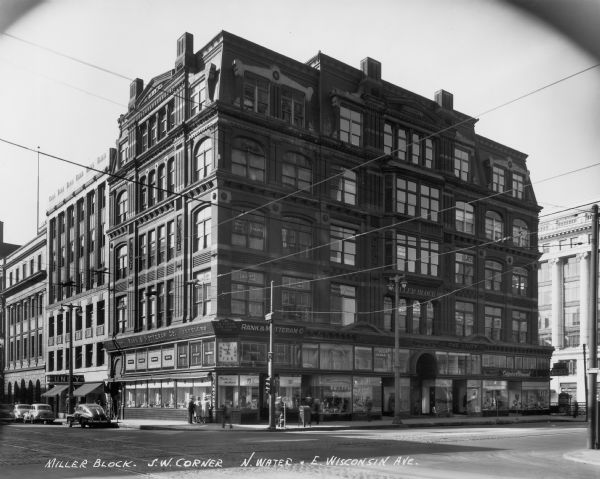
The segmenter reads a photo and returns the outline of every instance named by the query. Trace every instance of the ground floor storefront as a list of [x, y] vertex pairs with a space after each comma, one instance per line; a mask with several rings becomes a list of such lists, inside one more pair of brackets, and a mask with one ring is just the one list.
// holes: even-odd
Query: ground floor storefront
[[[73, 374], [71, 378], [73, 387], [73, 391], [71, 403], [71, 410], [79, 403], [93, 403], [101, 405], [110, 417], [116, 417], [118, 409], [118, 391], [112, 392], [106, 377], [106, 373], [99, 371], [81, 374]], [[69, 374], [48, 374], [46, 378], [48, 386], [47, 390], [42, 394], [42, 399], [53, 407], [54, 414], [59, 418], [65, 417], [69, 410]]]
[[268, 382], [268, 326], [264, 323], [225, 320], [185, 325], [161, 334], [141, 334], [116, 339], [105, 345], [111, 359], [111, 391], [118, 392], [119, 414], [123, 418], [189, 419], [189, 414], [220, 421], [224, 404], [232, 410], [232, 421], [240, 423], [260, 422], [268, 418], [269, 393], [276, 396], [279, 409], [285, 410], [286, 418], [293, 421], [309, 410], [321, 420], [344, 420], [393, 414], [396, 408], [394, 359], [397, 355], [400, 394], [398, 405], [400, 415], [504, 415], [512, 412], [539, 413], [549, 410], [549, 350], [543, 348], [496, 345], [485, 342], [447, 341], [431, 338], [403, 337], [397, 352], [390, 346], [391, 337], [366, 326], [337, 331], [295, 326], [277, 326], [273, 353], [274, 375]]

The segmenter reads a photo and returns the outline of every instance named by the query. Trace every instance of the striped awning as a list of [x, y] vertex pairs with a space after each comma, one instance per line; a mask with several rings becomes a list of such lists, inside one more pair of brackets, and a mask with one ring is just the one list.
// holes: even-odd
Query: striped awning
[[58, 395], [68, 388], [68, 385], [59, 385], [55, 386], [41, 395], [43, 397], [50, 397]]

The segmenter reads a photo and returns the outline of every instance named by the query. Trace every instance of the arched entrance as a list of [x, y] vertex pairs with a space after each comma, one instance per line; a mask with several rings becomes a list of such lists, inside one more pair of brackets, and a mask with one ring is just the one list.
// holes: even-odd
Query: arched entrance
[[412, 379], [411, 390], [411, 411], [413, 415], [431, 414], [435, 405], [435, 380], [437, 376], [437, 364], [434, 353], [424, 352], [413, 358], [413, 370], [415, 374]]

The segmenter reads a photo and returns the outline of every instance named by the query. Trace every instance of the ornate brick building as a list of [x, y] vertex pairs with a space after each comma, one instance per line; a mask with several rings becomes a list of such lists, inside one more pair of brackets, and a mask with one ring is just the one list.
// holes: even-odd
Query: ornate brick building
[[[131, 85], [128, 111], [121, 116], [117, 159], [111, 164], [110, 193], [110, 288], [115, 294], [110, 309], [109, 376], [122, 395], [125, 417], [182, 417], [189, 396], [200, 397], [216, 410], [225, 402], [231, 403], [240, 421], [255, 421], [265, 416], [268, 333], [264, 315], [274, 310], [276, 390], [293, 412], [306, 398], [319, 399], [324, 416], [336, 418], [363, 414], [368, 401], [378, 414], [390, 414], [395, 407], [393, 361], [395, 325], [400, 330], [400, 409], [407, 414], [499, 414], [514, 410], [547, 410], [550, 347], [538, 346], [537, 333], [537, 231], [538, 206], [528, 177], [525, 154], [474, 133], [476, 120], [454, 109], [452, 94], [439, 90], [431, 100], [382, 80], [382, 64], [368, 57], [357, 69], [321, 53], [303, 64], [223, 31], [196, 52], [187, 32], [178, 40], [175, 67], [147, 82], [137, 79]], [[397, 306], [388, 285], [397, 273], [404, 277]]]

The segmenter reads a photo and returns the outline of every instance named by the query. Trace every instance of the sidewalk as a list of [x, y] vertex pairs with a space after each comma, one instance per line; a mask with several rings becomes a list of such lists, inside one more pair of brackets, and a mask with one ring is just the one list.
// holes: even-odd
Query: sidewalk
[[[294, 421], [287, 423], [286, 428], [277, 428], [277, 431], [284, 432], [316, 431], [323, 430], [371, 429], [436, 427], [453, 426], [502, 425], [534, 423], [563, 422], [585, 423], [585, 416], [573, 418], [569, 416], [551, 415], [525, 415], [523, 416], [477, 417], [461, 416], [444, 417], [422, 416], [403, 418], [401, 425], [394, 425], [392, 417], [385, 416], [380, 419], [375, 419], [371, 421], [362, 420], [350, 421], [322, 421], [318, 424], [314, 423], [310, 426], [303, 427]], [[126, 419], [117, 421], [118, 428], [148, 430], [217, 430], [222, 428], [221, 423], [195, 424], [189, 424], [183, 421], [175, 421], [152, 419]], [[236, 430], [261, 431], [268, 431], [268, 424], [264, 423], [257, 424], [234, 424], [232, 428]], [[56, 422], [65, 422], [60, 419]]]

